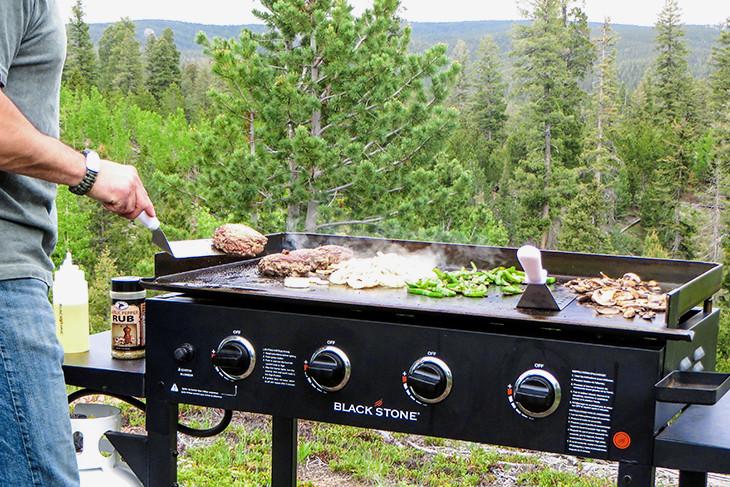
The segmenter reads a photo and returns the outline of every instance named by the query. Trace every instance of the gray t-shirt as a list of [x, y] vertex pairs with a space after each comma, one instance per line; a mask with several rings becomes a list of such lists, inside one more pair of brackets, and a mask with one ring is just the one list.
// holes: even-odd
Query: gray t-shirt
[[[65, 27], [56, 0], [0, 0], [0, 88], [39, 131], [53, 137], [59, 138], [59, 100], [61, 77], [66, 49], [66, 36]], [[31, 277], [41, 279], [50, 284], [53, 266], [50, 257], [56, 242], [57, 227], [55, 201], [56, 188], [55, 184], [24, 176], [0, 171], [0, 280]]]

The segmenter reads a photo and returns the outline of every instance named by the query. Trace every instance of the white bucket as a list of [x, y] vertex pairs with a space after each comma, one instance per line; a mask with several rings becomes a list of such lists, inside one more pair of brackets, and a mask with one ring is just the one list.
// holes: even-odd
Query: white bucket
[[71, 421], [77, 460], [81, 482], [81, 487], [97, 487], [102, 485], [106, 487], [138, 487], [142, 485], [126, 464], [122, 461], [114, 448], [104, 435], [108, 431], [119, 431], [121, 427], [121, 412], [117, 407], [101, 404], [94, 404], [80, 403], [75, 406]]

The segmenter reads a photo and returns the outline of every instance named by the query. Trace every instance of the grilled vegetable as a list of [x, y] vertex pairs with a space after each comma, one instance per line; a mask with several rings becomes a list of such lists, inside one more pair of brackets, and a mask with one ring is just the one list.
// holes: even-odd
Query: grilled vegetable
[[[435, 277], [423, 279], [407, 283], [409, 293], [413, 294], [439, 298], [456, 296], [460, 294], [465, 297], [476, 298], [487, 297], [489, 286], [497, 286], [503, 295], [514, 295], [523, 293], [522, 283], [526, 280], [524, 272], [518, 270], [513, 266], [508, 268], [502, 267], [484, 271], [480, 271], [472, 261], [470, 269], [463, 268], [455, 271], [447, 271], [437, 268], [433, 269]], [[556, 278], [550, 277], [547, 282], [552, 285], [556, 282]]]

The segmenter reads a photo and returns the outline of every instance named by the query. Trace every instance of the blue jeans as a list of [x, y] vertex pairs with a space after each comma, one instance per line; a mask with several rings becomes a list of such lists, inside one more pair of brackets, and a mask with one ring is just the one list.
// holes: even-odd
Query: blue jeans
[[0, 485], [18, 487], [75, 487], [79, 485], [77, 465], [72, 440], [64, 378], [62, 370], [63, 352], [55, 334], [55, 322], [46, 284], [35, 279], [0, 280]]

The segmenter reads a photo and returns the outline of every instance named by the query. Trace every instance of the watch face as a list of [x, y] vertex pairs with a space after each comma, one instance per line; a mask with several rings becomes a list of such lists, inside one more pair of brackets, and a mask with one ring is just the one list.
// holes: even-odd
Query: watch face
[[86, 157], [86, 165], [88, 170], [98, 173], [100, 169], [101, 163], [100, 157], [96, 152], [89, 150], [85, 150], [84, 153]]

